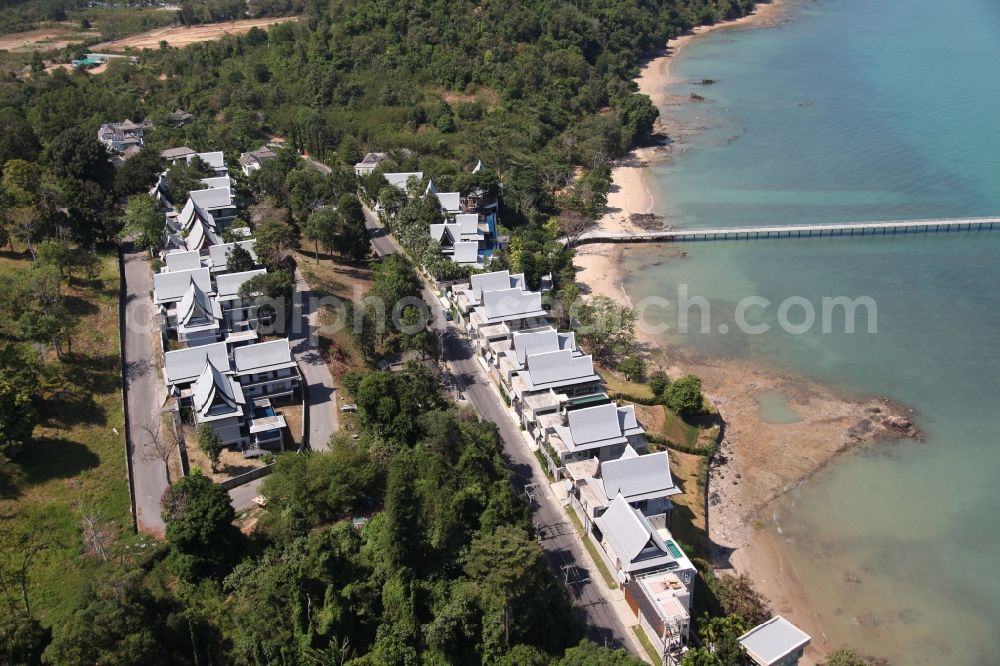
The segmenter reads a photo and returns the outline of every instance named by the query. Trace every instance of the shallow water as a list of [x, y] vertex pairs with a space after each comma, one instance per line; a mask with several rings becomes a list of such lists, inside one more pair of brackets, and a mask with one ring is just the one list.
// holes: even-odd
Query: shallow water
[[[1000, 451], [995, 433], [1000, 425], [1000, 360], [995, 349], [1000, 318], [1000, 231], [885, 238], [751, 241], [685, 245], [688, 258], [657, 263], [655, 248], [629, 255], [629, 292], [635, 302], [653, 294], [668, 298], [666, 341], [706, 353], [759, 359], [851, 391], [886, 394], [915, 408], [927, 441], [886, 443], [831, 465], [778, 508], [789, 561], [799, 573], [833, 645], [846, 644], [906, 664], [997, 664], [1000, 637], [990, 623], [1000, 616], [1000, 579], [993, 566], [1000, 558], [1000, 483]], [[776, 29], [718, 31], [693, 42], [671, 67], [688, 81], [717, 80], [715, 86], [673, 85], [670, 94], [702, 93], [708, 101], [669, 108], [684, 124], [708, 128], [692, 137], [673, 162], [649, 169], [658, 211], [682, 227], [1000, 215], [1000, 4], [992, 0], [958, 0], [945, 4], [928, 0], [823, 0], [794, 4], [793, 21]], [[859, 308], [854, 333], [846, 333], [843, 310], [823, 314], [823, 297], [872, 298], [876, 314]], [[679, 334], [679, 286], [709, 301], [708, 316]], [[805, 333], [789, 332], [804, 321], [809, 309], [817, 320]], [[764, 296], [771, 305], [752, 304], [739, 311], [747, 296]], [[741, 328], [769, 324], [766, 334], [744, 333]]]
[[764, 391], [753, 397], [758, 405], [758, 416], [764, 423], [779, 424], [789, 424], [801, 422], [803, 417], [788, 404], [788, 397], [778, 391]]

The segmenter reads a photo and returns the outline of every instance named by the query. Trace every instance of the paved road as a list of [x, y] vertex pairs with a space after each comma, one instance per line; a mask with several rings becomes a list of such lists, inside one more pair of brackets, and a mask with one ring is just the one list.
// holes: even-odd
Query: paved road
[[160, 350], [154, 339], [156, 310], [150, 295], [152, 288], [148, 255], [144, 252], [133, 252], [126, 248], [125, 259], [126, 300], [125, 319], [125, 373], [129, 414], [129, 428], [133, 445], [132, 461], [138, 530], [163, 538], [165, 530], [159, 507], [160, 500], [168, 485], [164, 462], [152, 453], [151, 436], [145, 427], [155, 428], [166, 397], [159, 367]]
[[330, 437], [339, 427], [335, 388], [331, 373], [318, 348], [311, 339], [311, 333], [319, 328], [318, 299], [314, 298], [310, 289], [300, 272], [296, 269], [295, 276], [296, 281], [293, 309], [293, 327], [289, 337], [292, 349], [302, 371], [308, 393], [309, 429], [306, 443], [313, 450], [328, 451]]
[[[634, 654], [645, 658], [645, 654], [636, 643], [630, 630], [619, 618], [614, 608], [614, 602], [592, 562], [560, 502], [553, 494], [535, 456], [528, 448], [525, 439], [474, 355], [471, 343], [446, 321], [439, 299], [425, 287], [423, 297], [431, 306], [434, 316], [432, 327], [443, 336], [444, 354], [466, 399], [470, 401], [484, 419], [496, 423], [502, 438], [506, 463], [512, 471], [515, 487], [523, 492], [528, 484], [537, 484], [535, 509], [533, 520], [539, 531], [540, 541], [549, 564], [560, 578], [568, 571], [572, 582], [569, 587], [575, 603], [585, 612], [588, 638], [600, 644], [625, 648]], [[366, 207], [365, 213], [372, 243], [380, 257], [400, 250], [394, 238], [385, 232], [374, 213]]]

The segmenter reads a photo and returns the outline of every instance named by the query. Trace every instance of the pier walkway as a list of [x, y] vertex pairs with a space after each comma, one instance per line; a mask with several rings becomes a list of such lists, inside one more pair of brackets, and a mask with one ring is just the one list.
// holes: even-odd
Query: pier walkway
[[815, 238], [839, 236], [881, 236], [920, 233], [940, 233], [964, 231], [992, 231], [995, 224], [1000, 230], [1000, 217], [966, 218], [883, 221], [848, 223], [787, 225], [702, 229], [672, 229], [660, 231], [618, 232], [598, 230], [586, 232], [573, 239], [561, 238], [560, 243], [575, 245], [599, 243], [624, 243], [679, 242], [792, 238]]

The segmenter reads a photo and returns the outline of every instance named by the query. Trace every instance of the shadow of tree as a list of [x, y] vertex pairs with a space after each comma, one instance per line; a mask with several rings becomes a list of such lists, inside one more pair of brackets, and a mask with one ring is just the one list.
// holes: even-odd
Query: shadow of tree
[[100, 464], [100, 458], [83, 444], [65, 439], [44, 437], [38, 439], [21, 451], [17, 458], [17, 463], [23, 473], [26, 484], [37, 484], [53, 479], [74, 477], [83, 471], [95, 468]]

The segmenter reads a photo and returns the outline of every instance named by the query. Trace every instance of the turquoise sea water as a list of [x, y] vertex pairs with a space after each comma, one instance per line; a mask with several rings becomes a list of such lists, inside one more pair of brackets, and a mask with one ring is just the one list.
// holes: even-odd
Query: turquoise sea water
[[[785, 500], [778, 514], [790, 564], [799, 572], [831, 645], [847, 644], [902, 664], [1000, 664], [1000, 574], [1000, 354], [1000, 231], [872, 239], [838, 239], [690, 244], [687, 259], [658, 262], [652, 248], [630, 257], [633, 277], [626, 287], [635, 300], [657, 293], [673, 300], [681, 283], [712, 303], [710, 333], [666, 334], [667, 339], [704, 353], [750, 357], [854, 392], [886, 394], [916, 409], [926, 442], [886, 443], [840, 460]], [[694, 42], [675, 60], [672, 71], [684, 79], [668, 92], [704, 94], [708, 101], [669, 108], [685, 125], [707, 128], [688, 139], [673, 162], [649, 169], [658, 210], [679, 227], [1000, 215], [1000, 3], [995, 0], [816, 0], [792, 0], [792, 21], [777, 28], [720, 30]], [[798, 295], [819, 306], [821, 297], [871, 297], [877, 305], [877, 333], [868, 334], [862, 318], [856, 334], [811, 332], [746, 335], [733, 326], [737, 302], [749, 295], [764, 296], [774, 304]], [[752, 322], [776, 323], [776, 311], [751, 308]], [[689, 83], [708, 78], [719, 82], [709, 87]]]

